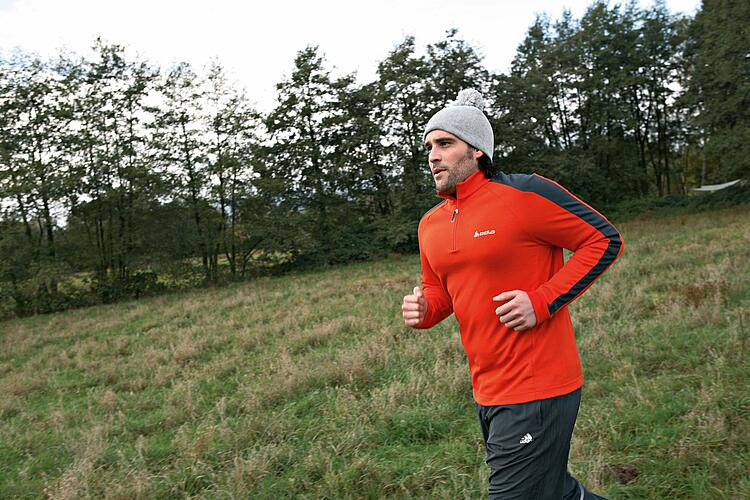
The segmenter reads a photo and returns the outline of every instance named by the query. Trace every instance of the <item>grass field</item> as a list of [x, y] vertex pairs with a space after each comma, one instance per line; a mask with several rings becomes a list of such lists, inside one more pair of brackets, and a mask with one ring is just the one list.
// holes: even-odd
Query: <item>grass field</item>
[[[323, 272], [264, 279], [249, 283], [0, 323], [0, 498], [415, 498], [482, 498], [487, 476], [480, 433], [472, 405], [468, 372], [454, 319], [427, 331], [412, 331], [400, 322], [400, 299], [418, 282], [419, 264], [417, 256], [347, 266]], [[626, 251], [612, 269], [571, 307], [586, 379], [569, 468], [593, 490], [614, 498], [750, 498], [750, 482], [750, 207], [699, 214], [638, 220], [621, 225]]]

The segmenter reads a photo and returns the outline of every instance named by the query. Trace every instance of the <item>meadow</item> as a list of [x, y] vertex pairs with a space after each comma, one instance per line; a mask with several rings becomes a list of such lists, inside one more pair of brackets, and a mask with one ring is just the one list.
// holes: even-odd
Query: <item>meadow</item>
[[[400, 318], [401, 297], [419, 282], [418, 256], [393, 258], [209, 289], [188, 291], [134, 301], [0, 322], [0, 498], [483, 498], [487, 475], [481, 436], [474, 412], [467, 365], [453, 318], [428, 331], [405, 328]], [[570, 456], [570, 470], [591, 489], [612, 498], [750, 498], [750, 207], [746, 206], [694, 214], [642, 218], [619, 225], [626, 244], [625, 253], [601, 280], [571, 306], [586, 383]]]

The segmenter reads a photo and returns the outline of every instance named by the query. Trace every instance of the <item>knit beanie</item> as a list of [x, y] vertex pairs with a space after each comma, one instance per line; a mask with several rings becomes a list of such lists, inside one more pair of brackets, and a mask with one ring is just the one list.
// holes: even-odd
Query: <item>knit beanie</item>
[[423, 137], [423, 141], [429, 132], [436, 130], [441, 130], [451, 133], [488, 156], [492, 161], [494, 145], [494, 138], [492, 128], [484, 112], [484, 101], [481, 94], [473, 89], [465, 89], [460, 91], [455, 102], [434, 114], [427, 124]]

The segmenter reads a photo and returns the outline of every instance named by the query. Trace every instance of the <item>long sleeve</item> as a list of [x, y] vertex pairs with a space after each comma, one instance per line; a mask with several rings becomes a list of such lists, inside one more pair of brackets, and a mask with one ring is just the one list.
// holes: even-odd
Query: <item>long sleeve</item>
[[420, 245], [420, 254], [422, 274], [422, 289], [428, 305], [427, 311], [424, 319], [416, 328], [423, 329], [430, 328], [452, 314], [453, 310], [452, 302], [448, 294], [437, 275], [432, 268], [425, 254], [422, 244], [422, 234], [419, 235]]
[[623, 250], [622, 236], [607, 219], [556, 183], [536, 174], [528, 177], [525, 183], [516, 187], [527, 192], [528, 204], [523, 214], [530, 237], [540, 243], [568, 249], [574, 252], [568, 262], [547, 281], [534, 290], [529, 291], [529, 296], [534, 308], [537, 322], [541, 323], [581, 294], [613, 263]]

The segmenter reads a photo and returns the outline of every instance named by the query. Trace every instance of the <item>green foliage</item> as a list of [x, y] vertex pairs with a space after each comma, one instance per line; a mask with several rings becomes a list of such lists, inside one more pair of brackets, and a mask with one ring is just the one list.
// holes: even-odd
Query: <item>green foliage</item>
[[[161, 287], [134, 279], [153, 271], [166, 289], [223, 283], [418, 250], [417, 222], [437, 201], [421, 138], [428, 117], [454, 99], [460, 88], [480, 89], [495, 133], [497, 167], [508, 172], [537, 172], [556, 181], [592, 205], [628, 215], [660, 205], [689, 208], [693, 202], [682, 197], [697, 185], [748, 177], [750, 122], [747, 81], [750, 45], [747, 2], [706, 1], [694, 19], [673, 15], [661, 1], [650, 7], [594, 1], [579, 20], [566, 11], [556, 20], [541, 13], [528, 29], [507, 74], [491, 74], [482, 64], [482, 54], [451, 28], [437, 41], [418, 48], [413, 37], [406, 36], [379, 62], [375, 81], [360, 83], [351, 75], [335, 75], [319, 47], [309, 46], [298, 52], [291, 75], [277, 84], [277, 108], [260, 115], [217, 60], [202, 69], [181, 63], [162, 69], [128, 56], [124, 47], [97, 39], [89, 58], [66, 56], [47, 61], [20, 53], [0, 62], [0, 286], [17, 299], [24, 314], [157, 292]], [[81, 273], [96, 277], [87, 287], [62, 292]]]
[[686, 75], [688, 92], [685, 98], [686, 103], [695, 113], [695, 120], [699, 135], [702, 139], [710, 167], [706, 177], [710, 181], [720, 182], [739, 177], [750, 178], [750, 89], [747, 84], [750, 72], [750, 3], [739, 1], [706, 0], [690, 26], [690, 35], [686, 50], [689, 69]]
[[275, 144], [268, 151], [265, 173], [278, 180], [283, 193], [283, 204], [287, 216], [294, 219], [295, 236], [292, 246], [301, 254], [300, 263], [322, 262], [332, 264], [345, 259], [352, 245], [350, 237], [353, 231], [340, 223], [350, 208], [347, 201], [353, 194], [352, 185], [355, 180], [348, 173], [347, 146], [352, 146], [343, 136], [353, 118], [344, 114], [345, 108], [340, 104], [352, 90], [353, 77], [332, 79], [323, 65], [323, 60], [316, 47], [309, 47], [297, 54], [294, 71], [289, 79], [279, 84], [279, 106], [266, 118], [266, 126]]
[[560, 181], [595, 205], [607, 205], [654, 192], [661, 196], [686, 190], [684, 164], [678, 161], [676, 140], [682, 137], [686, 119], [672, 103], [677, 96], [672, 84], [680, 77], [681, 50], [685, 29], [683, 20], [669, 14], [661, 4], [646, 10], [638, 10], [633, 5], [609, 7], [605, 2], [594, 2], [580, 21], [574, 21], [568, 12], [554, 24], [545, 16], [539, 16], [520, 45], [509, 75], [496, 75], [491, 93], [495, 101], [494, 129], [500, 154], [497, 162], [506, 170], [539, 171]]
[[136, 299], [162, 291], [166, 287], [159, 282], [157, 274], [152, 271], [136, 271], [126, 276], [113, 279], [95, 277], [92, 281], [92, 289], [100, 298], [101, 302], [106, 304], [132, 298]]
[[385, 142], [387, 159], [391, 166], [391, 182], [397, 186], [393, 210], [402, 219], [419, 219], [433, 197], [433, 190], [422, 142], [422, 133], [431, 113], [440, 108], [429, 98], [430, 91], [427, 83], [431, 77], [428, 64], [424, 57], [417, 56], [414, 37], [407, 37], [390, 52], [386, 58], [378, 66], [378, 123], [380, 127], [381, 141]]

